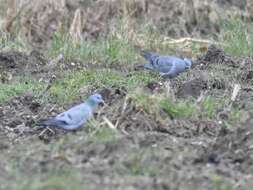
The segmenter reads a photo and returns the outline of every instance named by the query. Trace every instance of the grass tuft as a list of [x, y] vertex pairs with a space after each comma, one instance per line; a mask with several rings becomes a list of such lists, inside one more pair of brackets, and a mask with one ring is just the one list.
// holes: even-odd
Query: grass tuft
[[1, 32], [0, 35], [0, 50], [3, 51], [29, 51], [30, 49], [30, 47], [29, 46], [21, 36], [17, 34], [14, 39], [10, 34], [3, 32]]
[[160, 102], [161, 109], [162, 107], [168, 115], [172, 118], [187, 118], [192, 116], [196, 109], [196, 105], [195, 107], [194, 104], [191, 103], [186, 101], [180, 101], [176, 103], [174, 103], [168, 99], [165, 99]]
[[94, 142], [99, 143], [110, 143], [116, 140], [117, 138], [117, 133], [118, 135], [117, 131], [110, 129], [112, 128], [103, 127], [101, 128], [95, 132], [93, 136], [91, 136], [91, 138]]
[[113, 70], [105, 69], [99, 69], [95, 70], [93, 69], [91, 70], [84, 70], [76, 72], [72, 72], [67, 74], [64, 79], [60, 79], [56, 81], [49, 91], [50, 92], [50, 96], [58, 101], [66, 102], [71, 101], [75, 99], [79, 96], [84, 94], [81, 94], [81, 89], [83, 88], [87, 89], [84, 95], [88, 95], [92, 91], [96, 89], [119, 87], [117, 88], [123, 87], [127, 89], [131, 89], [141, 84], [145, 84], [154, 79], [151, 75], [142, 75], [138, 72], [133, 72], [127, 77], [122, 73]]
[[43, 88], [43, 85], [39, 82], [36, 80], [31, 79], [27, 78], [19, 78], [16, 82], [9, 84], [4, 83], [0, 83], [0, 103], [3, 102], [4, 102], [15, 96], [18, 96], [25, 93], [26, 92], [31, 91], [29, 92], [34, 92], [34, 94], [38, 94]]
[[46, 189], [59, 190], [63, 189], [70, 190], [75, 190], [82, 189], [84, 184], [76, 172], [74, 173], [70, 171], [59, 171], [57, 172], [52, 172], [45, 177], [47, 178], [43, 178], [42, 175], [37, 175], [39, 176], [34, 175], [33, 177], [21, 180], [23, 181], [22, 182], [19, 187], [16, 188], [19, 190], [34, 190], [32, 189], [41, 190]]
[[241, 57], [249, 56], [253, 56], [253, 28], [248, 24], [238, 19], [231, 19], [229, 20], [221, 20], [220, 25], [221, 30], [220, 37], [219, 41], [220, 40], [225, 51], [230, 54]]
[[83, 60], [87, 62], [93, 62], [107, 64], [108, 65], [116, 63], [125, 64], [129, 64], [133, 62], [138, 55], [133, 46], [128, 42], [127, 38], [123, 38], [116, 34], [111, 34], [105, 38], [100, 38], [95, 42], [88, 40], [82, 40], [79, 44], [74, 43], [69, 35], [58, 33], [56, 33], [53, 39], [51, 48], [48, 52], [50, 57], [54, 57], [62, 53], [67, 61], [76, 60]]

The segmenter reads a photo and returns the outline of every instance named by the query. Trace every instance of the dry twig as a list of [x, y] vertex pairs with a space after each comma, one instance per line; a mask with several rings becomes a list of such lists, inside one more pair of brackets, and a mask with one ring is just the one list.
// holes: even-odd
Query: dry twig
[[116, 130], [116, 126], [112, 124], [112, 123], [109, 119], [104, 116], [103, 115], [103, 119], [105, 122], [111, 129]]
[[241, 85], [239, 84], [235, 84], [233, 90], [231, 97], [231, 101], [234, 102], [236, 99], [238, 95], [241, 88]]

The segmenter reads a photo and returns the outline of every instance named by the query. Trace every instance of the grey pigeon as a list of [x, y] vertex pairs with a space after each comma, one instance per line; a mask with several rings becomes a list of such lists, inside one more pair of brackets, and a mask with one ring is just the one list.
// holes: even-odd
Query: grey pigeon
[[175, 56], [163, 56], [153, 53], [145, 51], [142, 51], [142, 56], [150, 63], [143, 65], [144, 68], [158, 72], [159, 72], [162, 77], [167, 78], [172, 78], [176, 77], [179, 73], [183, 72], [191, 67], [192, 63], [192, 61], [191, 60], [186, 58], [182, 59]]
[[104, 102], [101, 95], [99, 94], [93, 94], [83, 103], [75, 106], [64, 112], [59, 114], [55, 117], [41, 122], [39, 125], [46, 126], [53, 126], [65, 129], [66, 130], [74, 130], [79, 128], [83, 126], [93, 115], [94, 110], [98, 107], [99, 104]]

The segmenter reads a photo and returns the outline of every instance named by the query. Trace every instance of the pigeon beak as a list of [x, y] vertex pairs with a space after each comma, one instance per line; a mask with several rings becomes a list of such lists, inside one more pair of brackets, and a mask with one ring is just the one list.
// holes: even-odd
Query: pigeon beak
[[105, 101], [103, 99], [99, 104], [99, 105], [104, 106], [105, 105]]

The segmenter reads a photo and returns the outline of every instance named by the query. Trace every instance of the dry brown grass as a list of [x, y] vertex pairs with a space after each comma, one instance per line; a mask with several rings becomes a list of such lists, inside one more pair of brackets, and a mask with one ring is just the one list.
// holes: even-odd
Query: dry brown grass
[[[45, 46], [52, 38], [55, 32], [60, 31], [65, 33], [69, 32], [75, 42], [83, 38], [95, 39], [99, 36], [104, 36], [118, 28], [118, 18], [121, 18], [123, 29], [128, 38], [136, 41], [137, 37], [135, 37], [137, 31], [135, 27], [137, 22], [139, 27], [143, 27], [145, 22], [151, 23], [153, 27], [161, 31], [167, 36], [179, 37], [184, 36], [189, 36], [193, 34], [196, 36], [204, 34], [205, 35], [218, 32], [217, 25], [220, 16], [242, 15], [243, 16], [250, 14], [251, 0], [247, 2], [248, 7], [247, 11], [238, 9], [235, 5], [231, 5], [231, 8], [224, 5], [224, 8], [214, 1], [200, 0], [184, 0], [180, 1], [166, 0], [151, 1], [145, 0], [101, 0], [94, 2], [93, 1], [61, 0], [56, 1], [50, 0], [41, 1], [31, 0], [1, 0], [2, 4], [8, 8], [2, 8], [2, 15], [5, 15], [2, 27], [5, 31], [16, 35], [17, 30], [31, 42], [35, 45]], [[141, 42], [136, 43], [141, 45]]]
[[30, 41], [37, 43], [48, 42], [46, 41], [50, 40], [53, 34], [60, 29], [63, 24], [65, 18], [67, 14], [66, 4], [65, 0], [56, 1], [48, 0], [43, 1], [23, 0], [11, 0], [8, 4], [8, 8], [6, 12], [6, 16], [4, 19], [4, 24], [2, 25], [2, 29], [10, 33], [15, 33], [18, 31]]
[[78, 8], [75, 12], [74, 18], [71, 25], [69, 33], [70, 33], [70, 35], [75, 43], [80, 42], [82, 38], [82, 11], [79, 9]]
[[[9, 33], [14, 33], [18, 30], [31, 42], [39, 44], [43, 42], [49, 42], [55, 32], [60, 30], [65, 32], [69, 31], [70, 35], [72, 36], [74, 41], [80, 41], [83, 35], [88, 38], [93, 36], [97, 37], [99, 33], [103, 32], [105, 28], [110, 28], [109, 23], [105, 25], [105, 21], [113, 15], [122, 15], [124, 20], [124, 26], [126, 26], [126, 30], [130, 30], [131, 20], [132, 17], [138, 17], [140, 13], [146, 8], [146, 0], [116, 1], [100, 1], [95, 5], [96, 11], [91, 7], [85, 7], [77, 6], [72, 10], [68, 9], [69, 2], [65, 0], [56, 1], [50, 0], [41, 1], [25, 0], [10, 0], [7, 4], [8, 9], [5, 13], [4, 22], [2, 26], [2, 29]], [[71, 30], [68, 30], [69, 26]], [[117, 26], [112, 26], [113, 28]]]

